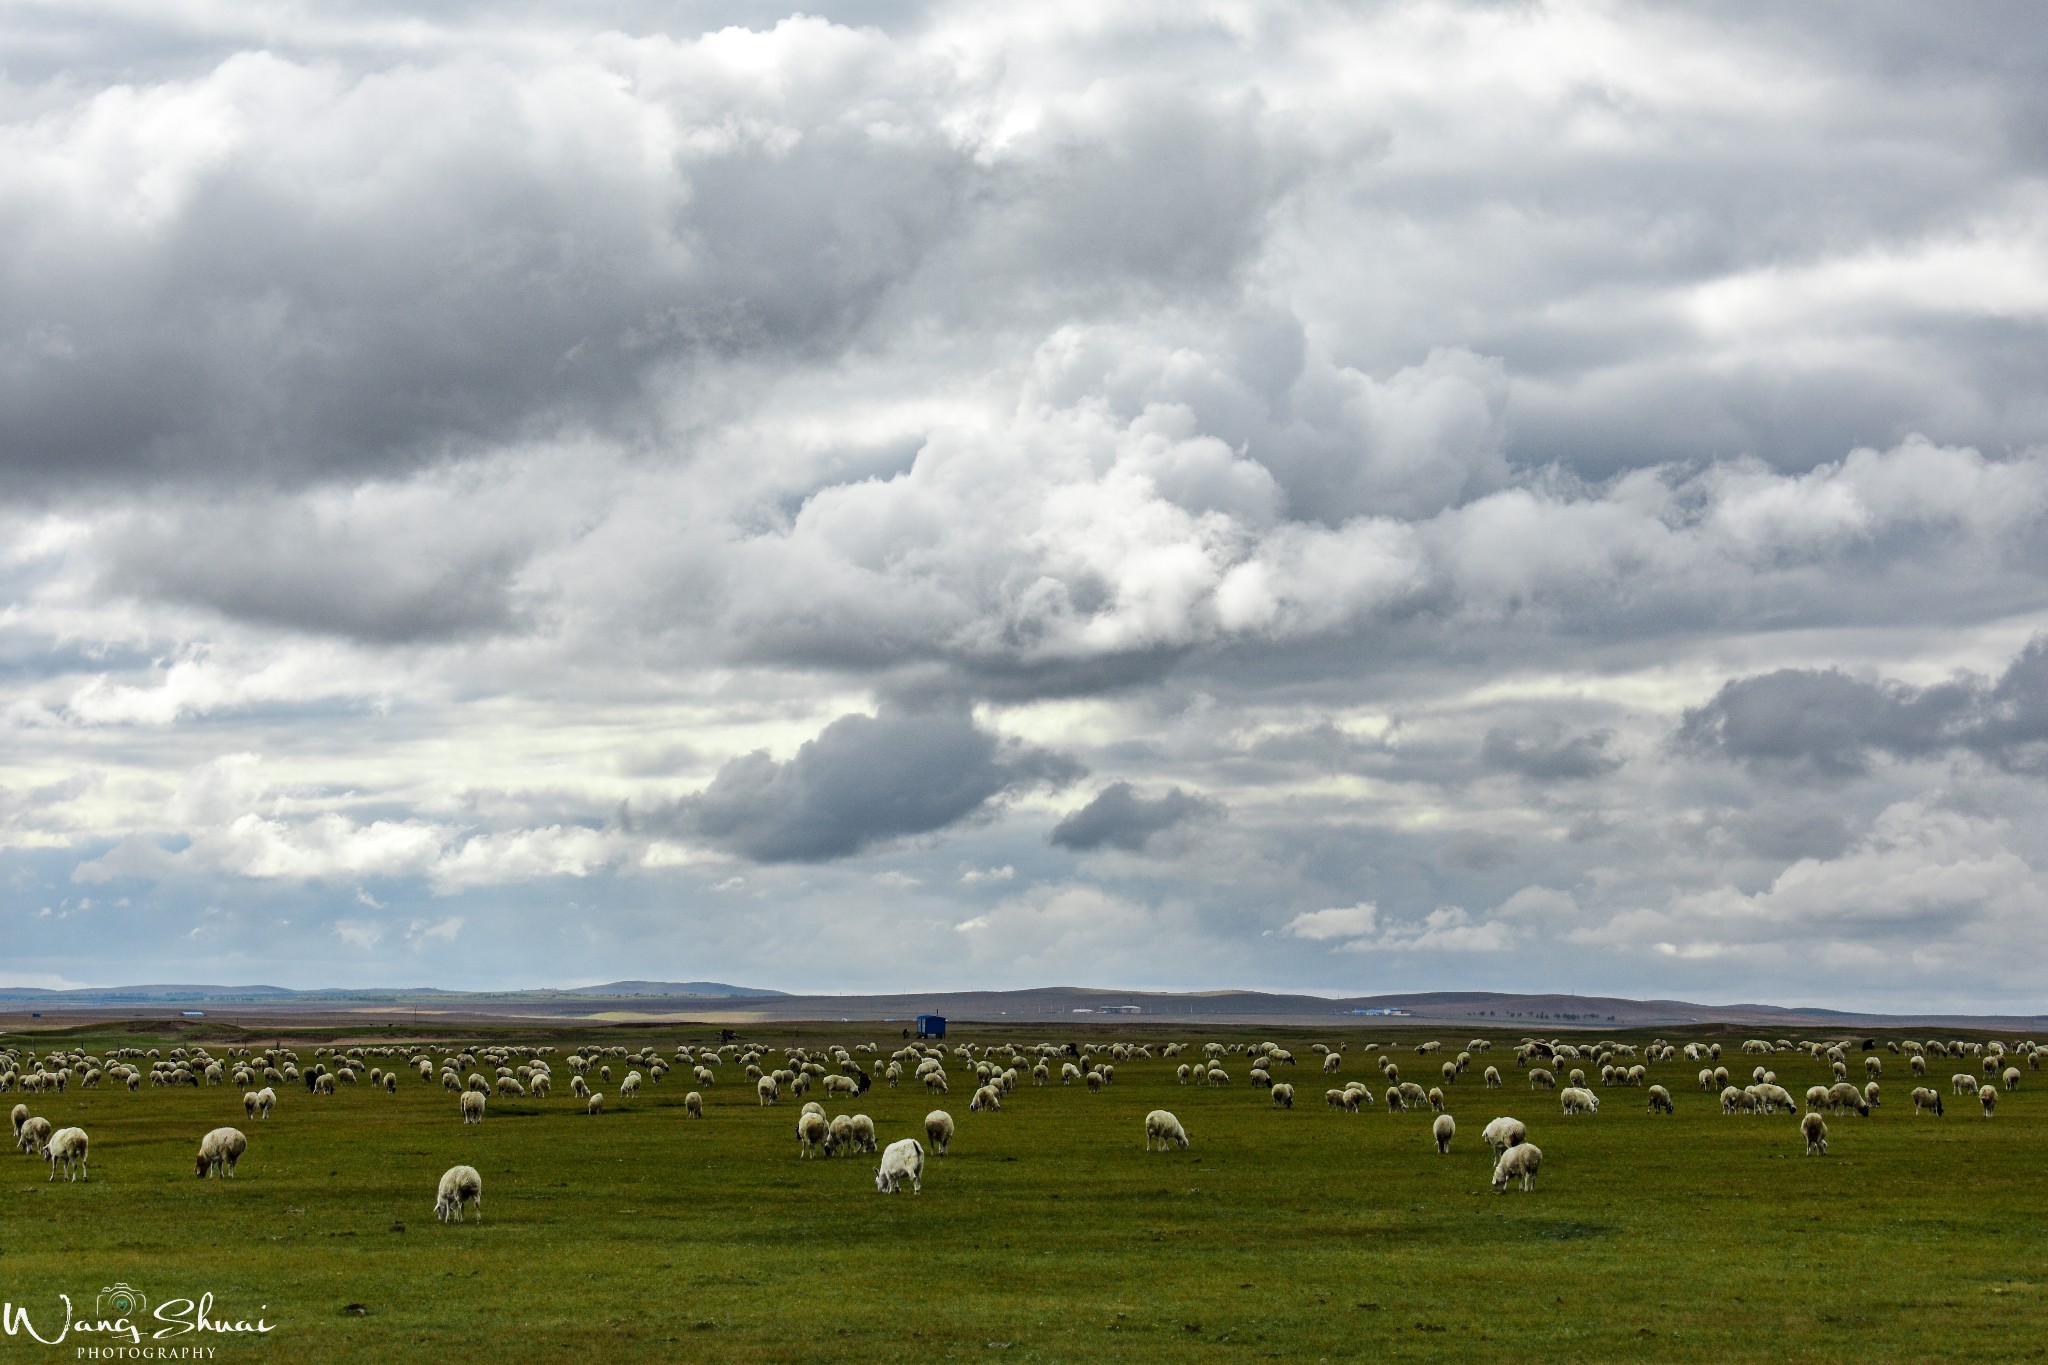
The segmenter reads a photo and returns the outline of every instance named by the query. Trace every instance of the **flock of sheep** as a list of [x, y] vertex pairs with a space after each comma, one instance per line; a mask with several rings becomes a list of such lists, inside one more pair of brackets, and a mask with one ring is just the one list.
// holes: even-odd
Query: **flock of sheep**
[[[970, 1112], [996, 1112], [1022, 1086], [1081, 1085], [1094, 1094], [1115, 1083], [1117, 1065], [1140, 1059], [1177, 1059], [1174, 1076], [1181, 1085], [1228, 1086], [1227, 1060], [1243, 1057], [1252, 1087], [1268, 1091], [1273, 1106], [1291, 1110], [1296, 1088], [1274, 1075], [1297, 1064], [1293, 1053], [1275, 1043], [1138, 1044], [918, 1044], [882, 1056], [876, 1044], [783, 1049], [779, 1066], [760, 1045], [677, 1046], [667, 1059], [652, 1048], [590, 1047], [563, 1057], [569, 1090], [587, 1114], [602, 1114], [605, 1096], [590, 1083], [610, 1084], [619, 1067], [618, 1094], [625, 1101], [679, 1069], [701, 1088], [716, 1084], [720, 1067], [738, 1065], [764, 1108], [818, 1089], [824, 1096], [856, 1099], [876, 1084], [920, 1086], [933, 1095], [950, 1094], [949, 1060], [973, 1081]], [[1598, 1114], [1601, 1089], [1642, 1088], [1650, 1113], [1674, 1113], [1675, 1101], [1665, 1085], [1649, 1083], [1650, 1068], [1666, 1063], [1698, 1064], [1698, 1089], [1718, 1096], [1722, 1114], [1795, 1114], [1809, 1156], [1828, 1152], [1827, 1114], [1869, 1116], [1879, 1104], [1888, 1051], [1914, 1080], [1927, 1077], [1930, 1057], [1974, 1064], [1950, 1075], [1952, 1093], [1975, 1097], [1987, 1119], [1995, 1114], [2001, 1088], [2010, 1092], [2048, 1051], [2033, 1042], [1947, 1040], [1839, 1041], [1749, 1039], [1730, 1060], [1752, 1059], [1748, 1085], [1736, 1085], [1719, 1043], [1524, 1040], [1511, 1051], [1533, 1090], [1555, 1090], [1564, 1117]], [[0, 1092], [61, 1096], [70, 1088], [232, 1085], [241, 1090], [246, 1118], [267, 1121], [278, 1102], [277, 1087], [301, 1085], [315, 1098], [358, 1084], [395, 1094], [402, 1071], [452, 1092], [463, 1124], [483, 1123], [490, 1095], [547, 1098], [553, 1087], [556, 1047], [479, 1047], [428, 1050], [391, 1047], [319, 1048], [305, 1065], [292, 1048], [227, 1048], [218, 1059], [202, 1048], [31, 1051], [0, 1047]], [[874, 1154], [876, 1191], [894, 1194], [905, 1180], [919, 1193], [927, 1154], [946, 1156], [955, 1134], [954, 1118], [941, 1108], [926, 1114], [923, 1141], [908, 1136], [881, 1147], [874, 1121], [864, 1113], [828, 1115], [822, 1103], [806, 1100], [795, 1123], [799, 1157]], [[1478, 1038], [1451, 1058], [1433, 1041], [1412, 1050], [1441, 1083], [1428, 1088], [1401, 1077], [1401, 1063], [1375, 1043], [1361, 1045], [1387, 1085], [1382, 1095], [1357, 1078], [1325, 1091], [1327, 1107], [1353, 1114], [1382, 1102], [1388, 1112], [1429, 1109], [1437, 1152], [1449, 1154], [1457, 1129], [1446, 1095], [1493, 1044]], [[11, 1109], [18, 1151], [48, 1160], [51, 1179], [88, 1180], [89, 1137], [80, 1126], [55, 1127], [23, 1101]], [[1482, 1140], [1495, 1157], [1494, 1189], [1531, 1189], [1543, 1159], [1521, 1120], [1500, 1116], [1484, 1127]], [[481, 1176], [472, 1166], [456, 1165], [440, 1178], [433, 1209], [441, 1222], [462, 1221], [465, 1206], [481, 1217]], [[232, 1178], [249, 1142], [242, 1130], [224, 1125], [204, 1134], [196, 1158], [196, 1175]], [[1804, 1114], [1767, 1059], [1801, 1053], [1828, 1070], [1833, 1083], [1807, 1088]], [[1156, 1108], [1144, 1118], [1144, 1150], [1188, 1150], [1191, 1137], [1175, 1113]], [[1910, 1092], [1915, 1114], [1944, 1115], [1942, 1093], [1922, 1085]], [[1317, 1065], [1327, 1076], [1343, 1071], [1350, 1043], [1334, 1050], [1316, 1042]], [[1488, 1090], [1506, 1086], [1498, 1066], [1484, 1064], [1480, 1083]], [[704, 1118], [701, 1089], [684, 1096], [686, 1117]]]

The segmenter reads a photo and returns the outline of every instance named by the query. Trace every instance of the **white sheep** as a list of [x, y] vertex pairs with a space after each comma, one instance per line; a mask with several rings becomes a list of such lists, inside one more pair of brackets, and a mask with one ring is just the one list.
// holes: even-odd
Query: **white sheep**
[[1648, 1111], [1652, 1113], [1675, 1113], [1672, 1097], [1667, 1089], [1660, 1084], [1650, 1086], [1648, 1094]]
[[1490, 1121], [1482, 1131], [1482, 1142], [1497, 1154], [1505, 1151], [1526, 1141], [1526, 1127], [1520, 1120], [1503, 1116]]
[[684, 1098], [687, 1117], [700, 1120], [703, 1116], [703, 1101], [700, 1093], [694, 1090], [687, 1093]]
[[1825, 1155], [1827, 1151], [1827, 1125], [1819, 1112], [1809, 1112], [1801, 1119], [1801, 1130], [1805, 1139], [1807, 1155]]
[[914, 1194], [921, 1193], [921, 1177], [924, 1164], [924, 1148], [913, 1138], [905, 1138], [892, 1143], [881, 1153], [881, 1162], [876, 1171], [876, 1186], [879, 1193], [894, 1194], [899, 1191], [901, 1179], [907, 1176], [912, 1182]]
[[1551, 1089], [1556, 1088], [1556, 1079], [1552, 1072], [1546, 1068], [1531, 1068], [1530, 1075], [1530, 1081], [1532, 1090], [1540, 1088]]
[[1944, 1110], [1942, 1098], [1937, 1090], [1925, 1087], [1917, 1087], [1910, 1093], [1917, 1117], [1923, 1110], [1931, 1108], [1939, 1118], [1943, 1116]]
[[1598, 1112], [1600, 1102], [1597, 1095], [1589, 1089], [1574, 1086], [1565, 1088], [1559, 1094], [1563, 1113], [1568, 1116], [1572, 1115]]
[[927, 1139], [931, 1146], [932, 1156], [943, 1156], [948, 1154], [949, 1146], [955, 1132], [955, 1124], [949, 1113], [943, 1110], [933, 1110], [927, 1114], [924, 1125]]
[[481, 1221], [481, 1177], [476, 1169], [467, 1165], [457, 1165], [446, 1171], [439, 1181], [434, 1209], [436, 1217], [444, 1224], [450, 1221], [463, 1222], [462, 1207], [466, 1203], [474, 1207], [479, 1225]]
[[1988, 1118], [1994, 1115], [1998, 1100], [1998, 1091], [1992, 1086], [1987, 1084], [1981, 1087], [1978, 1092], [1978, 1096], [1984, 1117]]
[[39, 1157], [43, 1155], [47, 1141], [52, 1131], [52, 1126], [48, 1120], [39, 1116], [34, 1116], [23, 1120], [17, 1131], [17, 1148], [29, 1155]]
[[25, 1103], [18, 1103], [13, 1106], [11, 1116], [13, 1134], [18, 1139], [22, 1126], [32, 1114], [29, 1108]]
[[851, 1116], [849, 1123], [849, 1142], [854, 1150], [871, 1154], [877, 1151], [877, 1137], [873, 1121], [870, 1116], [858, 1113]]
[[779, 1085], [774, 1075], [764, 1075], [757, 1081], [757, 1092], [760, 1107], [773, 1106], [779, 1098]]
[[969, 1109], [976, 1112], [1001, 1112], [1000, 1090], [994, 1085], [985, 1085], [976, 1090], [970, 1100]]
[[90, 1177], [86, 1169], [89, 1141], [84, 1129], [77, 1127], [67, 1127], [58, 1131], [48, 1139], [43, 1153], [50, 1165], [50, 1180], [54, 1181], [60, 1165], [65, 1169], [67, 1181]]
[[807, 1159], [824, 1149], [830, 1135], [830, 1126], [823, 1115], [806, 1111], [800, 1114], [796, 1126], [796, 1131], [800, 1144], [800, 1157]]
[[1503, 1080], [1500, 1071], [1494, 1066], [1490, 1065], [1485, 1068], [1484, 1075], [1484, 1081], [1487, 1088], [1502, 1088]]
[[1432, 1126], [1433, 1136], [1440, 1154], [1448, 1154], [1456, 1130], [1456, 1126], [1452, 1115], [1446, 1113], [1436, 1116]]
[[601, 1092], [591, 1094], [586, 1105], [586, 1114], [593, 1116], [602, 1114], [605, 1095]]
[[230, 1127], [221, 1127], [209, 1131], [202, 1140], [196, 1160], [196, 1176], [203, 1179], [210, 1175], [228, 1178], [234, 1178], [236, 1164], [247, 1149], [247, 1138], [240, 1130]]
[[620, 1084], [620, 1094], [622, 1099], [628, 1099], [637, 1098], [644, 1078], [638, 1070], [629, 1070]]
[[1273, 1102], [1276, 1106], [1292, 1110], [1295, 1096], [1295, 1089], [1291, 1083], [1282, 1082], [1274, 1084], [1271, 1088], [1271, 1096]]
[[1523, 1192], [1530, 1191], [1541, 1164], [1542, 1154], [1539, 1148], [1524, 1141], [1506, 1149], [1497, 1160], [1492, 1179], [1493, 1189], [1504, 1194], [1512, 1180], [1519, 1178]]
[[1185, 1151], [1189, 1145], [1189, 1138], [1180, 1120], [1171, 1111], [1155, 1110], [1147, 1114], [1145, 1121], [1145, 1150], [1150, 1151], [1155, 1140], [1159, 1143], [1159, 1150], [1166, 1151], [1170, 1143]]
[[469, 1090], [461, 1092], [459, 1103], [463, 1124], [481, 1124], [486, 1110], [487, 1098], [482, 1092]]

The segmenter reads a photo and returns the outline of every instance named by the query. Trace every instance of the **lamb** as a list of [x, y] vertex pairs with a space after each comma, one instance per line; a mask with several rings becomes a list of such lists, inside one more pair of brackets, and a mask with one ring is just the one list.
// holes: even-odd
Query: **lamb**
[[234, 1178], [236, 1164], [247, 1149], [247, 1139], [243, 1133], [233, 1127], [221, 1127], [210, 1131], [203, 1137], [196, 1161], [196, 1177], [203, 1179], [210, 1175], [227, 1178]]
[[486, 1107], [486, 1097], [482, 1092], [465, 1090], [460, 1097], [460, 1110], [463, 1124], [482, 1123]]
[[1145, 1121], [1145, 1150], [1150, 1151], [1156, 1140], [1161, 1151], [1167, 1150], [1170, 1143], [1183, 1151], [1189, 1147], [1189, 1138], [1180, 1120], [1171, 1111], [1155, 1110], [1147, 1114]]
[[925, 1118], [925, 1129], [927, 1140], [931, 1145], [931, 1151], [934, 1156], [943, 1156], [948, 1154], [949, 1145], [954, 1135], [955, 1126], [950, 1114], [943, 1110], [932, 1110]]
[[1653, 1114], [1660, 1112], [1670, 1114], [1675, 1112], [1672, 1097], [1666, 1088], [1660, 1084], [1650, 1086], [1648, 1094], [1648, 1111]]
[[1560, 1092], [1560, 1097], [1563, 1113], [1568, 1116], [1585, 1113], [1597, 1113], [1599, 1106], [1599, 1099], [1592, 1091], [1581, 1087], [1569, 1087]]
[[1511, 1181], [1519, 1177], [1523, 1192], [1530, 1191], [1542, 1161], [1542, 1154], [1539, 1148], [1524, 1141], [1510, 1147], [1503, 1152], [1497, 1161], [1492, 1179], [1493, 1188], [1504, 1195]]
[[876, 1173], [876, 1185], [878, 1193], [893, 1194], [899, 1192], [901, 1178], [907, 1176], [912, 1182], [914, 1194], [921, 1193], [921, 1177], [924, 1164], [924, 1148], [913, 1138], [905, 1138], [892, 1143], [882, 1153], [882, 1159]]
[[44, 1155], [46, 1144], [52, 1132], [52, 1126], [48, 1120], [36, 1115], [23, 1121], [17, 1130], [17, 1148], [27, 1154], [39, 1157]]
[[1944, 1111], [1942, 1098], [1937, 1090], [1920, 1086], [1912, 1091], [1911, 1096], [1915, 1109], [1916, 1118], [1924, 1109], [1931, 1108], [1939, 1118], [1943, 1115]]
[[90, 1177], [86, 1168], [89, 1142], [85, 1130], [78, 1127], [65, 1127], [51, 1136], [45, 1146], [43, 1154], [50, 1164], [50, 1180], [54, 1182], [60, 1165], [64, 1168], [68, 1182]]
[[1280, 1082], [1273, 1085], [1271, 1089], [1272, 1101], [1276, 1106], [1292, 1110], [1295, 1094], [1295, 1090], [1291, 1083]]
[[1490, 1121], [1482, 1131], [1482, 1141], [1497, 1154], [1526, 1142], [1526, 1127], [1520, 1120], [1503, 1116]]
[[1440, 1154], [1448, 1154], [1456, 1130], [1456, 1126], [1452, 1115], [1446, 1113], [1437, 1115], [1432, 1126], [1433, 1136]]
[[458, 1165], [448, 1169], [440, 1179], [434, 1209], [436, 1217], [444, 1224], [450, 1221], [462, 1222], [462, 1207], [466, 1203], [474, 1206], [478, 1222], [481, 1223], [481, 1176], [475, 1168], [467, 1165]]
[[1825, 1155], [1827, 1151], [1827, 1127], [1823, 1118], [1818, 1112], [1809, 1112], [1801, 1120], [1801, 1130], [1806, 1142], [1806, 1155]]
[[703, 1116], [703, 1101], [700, 1092], [694, 1090], [687, 1093], [684, 1098], [687, 1117], [700, 1120]]

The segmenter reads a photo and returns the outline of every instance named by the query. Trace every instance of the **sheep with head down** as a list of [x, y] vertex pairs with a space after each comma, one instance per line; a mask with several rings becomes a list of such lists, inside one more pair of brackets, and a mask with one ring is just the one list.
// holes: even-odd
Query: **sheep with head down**
[[1542, 1163], [1542, 1151], [1532, 1144], [1523, 1141], [1503, 1151], [1497, 1161], [1491, 1183], [1496, 1192], [1505, 1194], [1511, 1182], [1519, 1178], [1523, 1192], [1529, 1192]]
[[475, 1168], [467, 1165], [457, 1165], [446, 1171], [439, 1181], [434, 1209], [436, 1217], [444, 1224], [450, 1221], [463, 1222], [462, 1209], [465, 1204], [472, 1205], [481, 1224], [481, 1177]]

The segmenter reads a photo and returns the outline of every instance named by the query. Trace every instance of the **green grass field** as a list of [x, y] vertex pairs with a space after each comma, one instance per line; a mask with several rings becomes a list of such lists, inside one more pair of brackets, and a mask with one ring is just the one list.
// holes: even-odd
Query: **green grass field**
[[[215, 1348], [214, 1360], [1084, 1360], [1260, 1357], [1445, 1361], [2027, 1359], [2048, 1353], [2047, 1072], [2031, 1071], [1987, 1121], [1974, 1101], [1952, 1099], [1946, 1119], [1913, 1116], [1905, 1060], [1885, 1052], [1884, 1103], [1871, 1118], [1830, 1118], [1831, 1155], [1807, 1160], [1794, 1118], [1724, 1117], [1683, 1060], [1651, 1069], [1677, 1098], [1676, 1117], [1649, 1116], [1641, 1090], [1605, 1089], [1599, 1115], [1566, 1119], [1499, 1045], [1447, 1092], [1460, 1130], [1451, 1156], [1435, 1154], [1428, 1114], [1327, 1110], [1323, 1090], [1353, 1077], [1386, 1086], [1356, 1041], [1328, 1082], [1307, 1045], [1344, 1041], [1339, 1031], [1115, 1029], [1127, 1041], [1276, 1040], [1296, 1053], [1297, 1108], [1278, 1112], [1232, 1056], [1229, 1088], [1180, 1087], [1168, 1061], [1121, 1063], [1109, 1089], [1019, 1086], [1000, 1115], [968, 1113], [971, 1069], [949, 1057], [950, 1096], [882, 1087], [826, 1110], [872, 1114], [882, 1142], [917, 1135], [935, 1104], [959, 1124], [951, 1156], [928, 1160], [923, 1195], [878, 1196], [872, 1156], [800, 1161], [793, 1133], [800, 1099], [761, 1109], [738, 1065], [721, 1067], [701, 1123], [684, 1118], [685, 1071], [626, 1102], [590, 1118], [569, 1094], [562, 1056], [588, 1043], [704, 1044], [708, 1031], [681, 1027], [452, 1033], [465, 1041], [554, 1041], [557, 1088], [549, 1101], [493, 1101], [482, 1126], [461, 1125], [454, 1095], [407, 1074], [394, 1097], [363, 1086], [323, 1098], [286, 1086], [271, 1121], [246, 1121], [235, 1086], [7, 1096], [92, 1136], [90, 1183], [48, 1183], [45, 1163], [10, 1152], [0, 1291], [47, 1335], [62, 1318], [60, 1291], [88, 1310], [101, 1286], [126, 1281], [154, 1303], [212, 1292], [218, 1317], [261, 1315], [276, 1328], [264, 1337], [175, 1338]], [[1493, 1194], [1479, 1129], [1500, 1113], [1523, 1118], [1546, 1159], [1534, 1193]], [[439, 1173], [459, 1161], [483, 1172], [485, 1222], [443, 1226], [430, 1211]], [[251, 1136], [235, 1182], [193, 1178], [199, 1136], [224, 1123]], [[168, 1038], [108, 1029], [5, 1037], [8, 1046], [164, 1046]], [[761, 1027], [748, 1040], [899, 1044], [893, 1030]], [[1194, 1141], [1186, 1153], [1142, 1152], [1142, 1115], [1158, 1106], [1177, 1112]], [[1435, 1036], [1454, 1054], [1470, 1033], [1375, 1033], [1413, 1081], [1436, 1082], [1411, 1045]], [[283, 1036], [307, 1062], [327, 1035], [232, 1036], [218, 1029], [181, 1036], [213, 1051]], [[71, 1360], [86, 1336], [46, 1349], [19, 1333], [0, 1337], [0, 1360]], [[1795, 1096], [1826, 1076], [1808, 1056], [1766, 1058]], [[1057, 1034], [957, 1029], [949, 1042], [1065, 1040]], [[1976, 1064], [1930, 1058], [1930, 1085]], [[1478, 1073], [1491, 1060], [1507, 1088], [1488, 1092]]]

